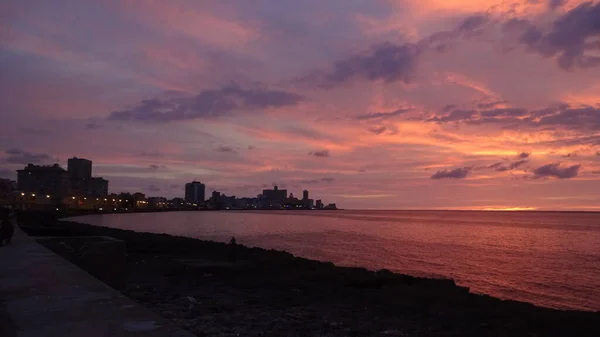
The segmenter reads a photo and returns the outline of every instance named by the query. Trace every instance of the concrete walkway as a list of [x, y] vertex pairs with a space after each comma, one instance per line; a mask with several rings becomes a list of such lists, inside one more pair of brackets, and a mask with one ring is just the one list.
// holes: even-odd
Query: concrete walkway
[[189, 337], [194, 336], [176, 326], [114, 290], [61, 257], [50, 251], [16, 228], [13, 244], [0, 247], [0, 336], [5, 337], [98, 337], [102, 336]]

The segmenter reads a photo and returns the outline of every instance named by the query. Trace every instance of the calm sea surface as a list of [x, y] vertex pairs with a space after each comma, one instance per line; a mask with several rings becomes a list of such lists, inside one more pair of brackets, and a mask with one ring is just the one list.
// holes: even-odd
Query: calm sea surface
[[360, 266], [372, 269], [386, 268], [397, 272], [420, 276], [452, 277], [458, 284], [470, 287], [472, 292], [489, 294], [496, 297], [530, 302], [542, 306], [566, 309], [600, 310], [600, 214], [590, 213], [490, 212], [398, 211], [236, 212], [223, 212], [186, 212], [97, 215], [79, 217], [72, 219], [90, 224], [139, 231], [174, 234], [196, 238], [227, 241], [234, 235], [240, 244], [285, 250], [302, 257], [334, 262], [339, 265]]

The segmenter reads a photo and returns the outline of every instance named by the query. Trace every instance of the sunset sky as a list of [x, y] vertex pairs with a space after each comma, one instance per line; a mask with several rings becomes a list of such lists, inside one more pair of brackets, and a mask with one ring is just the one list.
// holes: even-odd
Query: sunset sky
[[170, 0], [2, 0], [0, 4], [0, 177], [16, 179], [15, 171], [30, 162], [40, 164], [59, 163], [66, 167], [67, 157], [78, 156], [94, 160], [94, 174], [110, 180], [110, 192], [139, 191], [151, 196], [182, 196], [184, 183], [196, 179], [228, 195], [253, 196], [275, 183], [299, 196], [305, 187], [313, 197], [348, 208], [417, 209], [503, 209], [600, 210], [600, 2], [548, 0], [252, 0]]

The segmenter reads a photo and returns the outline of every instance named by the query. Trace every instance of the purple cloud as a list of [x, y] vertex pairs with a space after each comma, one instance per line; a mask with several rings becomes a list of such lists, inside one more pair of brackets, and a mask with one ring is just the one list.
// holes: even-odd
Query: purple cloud
[[431, 176], [430, 178], [435, 180], [446, 179], [465, 179], [471, 170], [471, 168], [467, 167], [463, 167], [465, 168], [459, 168], [451, 170], [445, 170], [439, 171]]
[[[521, 19], [512, 19], [503, 24], [503, 28], [505, 32], [517, 34], [519, 42], [526, 45], [529, 49], [547, 57], [557, 57], [559, 66], [564, 69], [583, 68], [588, 68], [600, 65], [600, 56], [592, 55], [600, 49], [600, 43], [589, 43], [589, 39], [600, 37], [600, 3], [594, 3], [590, 1], [584, 3], [562, 15], [554, 21], [551, 28], [548, 32], [544, 32], [534, 24], [529, 21]], [[561, 1], [550, 1], [550, 7], [556, 8], [564, 2]]]
[[387, 131], [387, 127], [383, 126], [379, 127], [377, 127], [369, 128], [368, 131], [377, 135], [380, 135]]
[[153, 184], [150, 185], [145, 188], [146, 191], [153, 192], [157, 192], [161, 191], [161, 188], [160, 188]]
[[566, 5], [567, 0], [548, 0], [548, 5], [550, 9], [554, 9], [553, 10], [563, 6], [565, 3]]
[[214, 151], [225, 153], [237, 153], [237, 150], [230, 146], [220, 146]]
[[156, 171], [160, 169], [167, 169], [167, 167], [163, 165], [156, 165], [154, 164], [149, 166], [150, 169]]
[[336, 180], [334, 179], [336, 178], [328, 177], [323, 177], [325, 178], [318, 179], [302, 180], [298, 182], [301, 184], [307, 184], [309, 185], [323, 183], [331, 183]]
[[228, 114], [238, 109], [251, 110], [264, 109], [277, 107], [292, 106], [297, 104], [305, 98], [297, 94], [281, 90], [269, 90], [263, 84], [247, 89], [235, 84], [231, 84], [218, 89], [205, 90], [194, 96], [186, 96], [174, 95], [170, 97], [144, 100], [134, 108], [111, 112], [109, 120], [128, 120], [158, 122], [165, 122], [196, 119], [201, 118], [213, 118]]
[[400, 109], [390, 112], [378, 112], [360, 115], [359, 115], [355, 118], [358, 120], [362, 120], [381, 119], [386, 119], [400, 115], [404, 114], [407, 112], [412, 111], [409, 109]]
[[589, 130], [593, 131], [600, 130], [600, 107], [586, 106], [576, 107], [566, 104], [562, 104], [538, 110], [531, 110], [520, 108], [508, 108], [485, 110], [469, 109], [471, 110], [458, 109], [447, 112], [443, 112], [435, 116], [424, 118], [425, 121], [442, 124], [447, 123], [465, 123], [474, 125], [489, 124], [501, 124], [507, 127], [515, 126], [515, 128], [526, 127], [532, 128], [543, 127], [548, 127], [565, 128], [577, 130]]
[[325, 158], [330, 156], [328, 148], [323, 150], [317, 151], [313, 151], [309, 152], [309, 155], [317, 157]]
[[316, 73], [307, 77], [304, 80], [314, 81], [327, 88], [334, 87], [358, 78], [372, 81], [381, 80], [389, 83], [400, 81], [408, 83], [413, 79], [418, 60], [421, 50], [417, 45], [409, 43], [403, 44], [394, 44], [389, 42], [373, 46], [369, 52], [362, 55], [354, 55], [347, 59], [336, 61], [332, 71]]
[[567, 179], [572, 178], [577, 176], [582, 165], [575, 165], [564, 167], [561, 166], [560, 163], [551, 163], [538, 168], [533, 171], [534, 177], [536, 179], [544, 178], [548, 177], [552, 177], [560, 179]]
[[529, 161], [525, 159], [523, 159], [511, 163], [507, 165], [503, 163], [496, 163], [489, 166], [487, 167], [493, 169], [496, 171], [501, 172], [508, 171], [516, 169], [525, 164]]
[[47, 163], [51, 162], [56, 160], [51, 155], [44, 153], [33, 153], [19, 149], [13, 148], [5, 151], [5, 157], [2, 158], [2, 162], [8, 164], [21, 164], [26, 165], [30, 163], [34, 164]]

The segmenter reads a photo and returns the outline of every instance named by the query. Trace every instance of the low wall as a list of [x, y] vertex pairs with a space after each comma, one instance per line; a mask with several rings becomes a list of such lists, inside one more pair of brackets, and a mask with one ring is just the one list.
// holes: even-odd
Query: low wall
[[90, 236], [85, 237], [55, 237], [35, 238], [38, 242], [56, 253], [64, 257], [73, 263], [91, 274], [108, 285], [116, 289], [124, 289], [126, 285], [125, 254], [126, 254], [125, 245], [123, 241], [108, 237]]
[[[133, 337], [194, 337], [191, 333], [187, 332], [118, 292], [24, 234], [20, 229], [16, 228], [13, 244], [0, 247], [0, 337], [17, 337], [41, 336], [50, 337], [77, 337], [81, 336], [98, 337]], [[101, 255], [103, 259], [109, 255], [98, 254], [98, 250], [112, 246], [116, 255], [118, 243], [105, 243], [110, 241], [104, 238], [91, 244], [83, 240], [80, 247], [91, 262]]]

